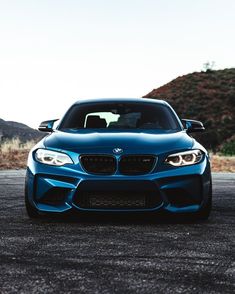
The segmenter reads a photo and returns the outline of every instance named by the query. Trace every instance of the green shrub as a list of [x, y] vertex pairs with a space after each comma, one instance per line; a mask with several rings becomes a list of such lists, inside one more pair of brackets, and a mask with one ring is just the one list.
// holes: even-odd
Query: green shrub
[[233, 141], [227, 142], [222, 146], [221, 151], [222, 155], [228, 156], [232, 156], [235, 155], [235, 140], [231, 140]]

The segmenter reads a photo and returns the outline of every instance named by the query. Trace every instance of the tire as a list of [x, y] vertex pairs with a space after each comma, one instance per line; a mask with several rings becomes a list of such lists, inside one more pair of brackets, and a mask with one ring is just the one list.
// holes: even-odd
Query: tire
[[27, 214], [30, 218], [34, 218], [34, 219], [39, 217], [39, 214], [37, 209], [33, 206], [32, 205], [29, 201], [28, 199], [27, 188], [27, 184], [25, 184], [25, 206]]
[[207, 220], [209, 218], [212, 208], [212, 183], [210, 183], [210, 187], [209, 189], [207, 202], [203, 208], [198, 212], [197, 212], [195, 216], [197, 218], [195, 219], [202, 220]]

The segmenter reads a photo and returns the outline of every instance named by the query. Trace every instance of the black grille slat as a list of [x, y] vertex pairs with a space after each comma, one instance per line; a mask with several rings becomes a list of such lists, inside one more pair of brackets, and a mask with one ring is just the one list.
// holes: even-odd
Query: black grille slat
[[121, 174], [131, 175], [146, 174], [152, 171], [153, 168], [156, 160], [155, 156], [149, 155], [126, 155], [121, 157], [119, 164], [119, 170]]
[[107, 155], [84, 155], [80, 157], [81, 162], [83, 167], [88, 173], [99, 174], [111, 175], [111, 174], [115, 173], [116, 169], [116, 160], [113, 156]]

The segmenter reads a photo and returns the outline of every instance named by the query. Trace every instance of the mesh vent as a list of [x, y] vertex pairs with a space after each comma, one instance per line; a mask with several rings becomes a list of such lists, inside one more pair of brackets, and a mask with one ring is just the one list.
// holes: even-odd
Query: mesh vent
[[161, 199], [159, 194], [147, 191], [143, 192], [127, 191], [98, 191], [90, 192], [92, 191], [86, 192], [78, 192], [73, 202], [78, 206], [82, 208], [105, 209], [131, 209], [152, 208], [156, 207], [162, 203]]
[[58, 205], [63, 204], [66, 200], [68, 193], [71, 190], [69, 189], [63, 188], [59, 188], [55, 187], [57, 188], [53, 188], [46, 192], [43, 197], [38, 200], [39, 203], [51, 205]]
[[200, 204], [200, 201], [197, 199], [192, 198], [192, 196], [190, 197], [189, 193], [182, 189], [167, 189], [164, 191], [170, 204], [176, 207], [181, 207]]

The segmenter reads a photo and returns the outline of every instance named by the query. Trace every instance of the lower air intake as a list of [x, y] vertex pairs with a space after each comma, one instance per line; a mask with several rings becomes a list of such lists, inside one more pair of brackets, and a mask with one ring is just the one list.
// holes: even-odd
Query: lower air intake
[[105, 191], [99, 192], [78, 192], [73, 202], [78, 206], [82, 208], [101, 209], [131, 209], [152, 208], [156, 207], [162, 203], [160, 197], [156, 193], [148, 192], [137, 192], [111, 191], [109, 192]]

